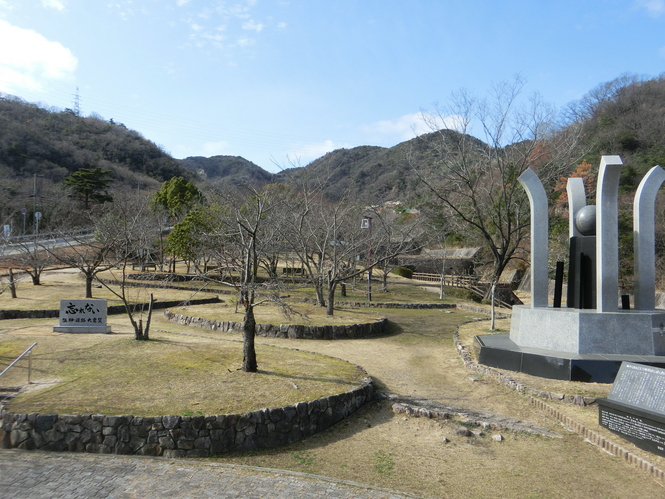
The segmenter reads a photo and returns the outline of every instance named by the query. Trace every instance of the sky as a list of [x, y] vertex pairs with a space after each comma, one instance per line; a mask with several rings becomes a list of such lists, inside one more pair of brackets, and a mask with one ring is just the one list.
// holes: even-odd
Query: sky
[[524, 94], [538, 93], [543, 100], [561, 109], [597, 86], [627, 73], [653, 78], [665, 72], [665, 0], [230, 0], [0, 0], [0, 91], [46, 107], [80, 109], [82, 116], [96, 115], [134, 129], [175, 157], [226, 155], [241, 156], [270, 171], [306, 164], [332, 150], [367, 145], [390, 147], [429, 130], [421, 118], [461, 88], [485, 96], [492, 85], [521, 76], [526, 82]]

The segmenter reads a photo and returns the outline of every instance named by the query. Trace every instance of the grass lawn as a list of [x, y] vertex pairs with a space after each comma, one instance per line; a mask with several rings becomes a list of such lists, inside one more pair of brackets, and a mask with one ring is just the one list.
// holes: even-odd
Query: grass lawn
[[[32, 354], [32, 389], [11, 401], [9, 409], [15, 412], [128, 414], [146, 416], [171, 414], [202, 413], [207, 415], [246, 412], [263, 407], [279, 407], [335, 394], [358, 387], [365, 374], [354, 365], [340, 360], [303, 351], [258, 345], [259, 372], [250, 374], [239, 371], [242, 360], [242, 342], [229, 339], [187, 336], [153, 332], [149, 342], [134, 341], [129, 331], [105, 335], [81, 335], [53, 333], [43, 326], [43, 321], [3, 321], [0, 337], [0, 365], [6, 365], [35, 341], [39, 343]], [[3, 375], [3, 385], [22, 384], [27, 380], [27, 360], [22, 360], [7, 380]]]

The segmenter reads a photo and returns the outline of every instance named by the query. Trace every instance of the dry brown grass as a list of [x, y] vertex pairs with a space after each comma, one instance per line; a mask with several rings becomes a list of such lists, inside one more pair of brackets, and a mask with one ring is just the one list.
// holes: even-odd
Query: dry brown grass
[[[600, 397], [607, 397], [611, 388], [611, 384], [594, 383], [572, 382], [560, 380], [554, 380], [532, 376], [522, 373], [497, 369], [497, 371], [505, 374], [514, 380], [536, 389], [550, 392], [584, 396], [597, 398]], [[476, 361], [474, 348], [472, 348], [475, 342], [474, 337], [477, 335], [486, 335], [496, 333], [506, 333], [510, 331], [510, 319], [496, 320], [496, 331], [490, 331], [490, 325], [489, 321], [482, 321], [466, 324], [460, 327], [459, 334], [461, 342], [468, 346], [470, 352]]]
[[[257, 409], [257, 400], [262, 407], [277, 407], [339, 393], [359, 386], [364, 373], [352, 364], [302, 351], [264, 346], [257, 347], [260, 371], [250, 375], [237, 370], [242, 361], [242, 343], [231, 338], [214, 339], [153, 332], [151, 342], [134, 341], [129, 331], [106, 335], [76, 335], [51, 332], [36, 323], [30, 327], [14, 325], [20, 321], [11, 321], [0, 335], [0, 365], [6, 365], [35, 340], [38, 344], [32, 356], [32, 389], [13, 400], [9, 407], [12, 411], [28, 413], [37, 412], [124, 414], [148, 416], [194, 412], [206, 414], [242, 413]], [[26, 383], [27, 361], [22, 360], [18, 368], [11, 368], [11, 377], [3, 381], [3, 385]]]
[[[79, 275], [78, 271], [70, 269], [45, 272], [41, 278], [42, 284], [38, 286], [33, 286], [27, 277], [22, 276], [17, 288], [17, 299], [12, 299], [8, 290], [0, 295], [0, 309], [31, 310], [58, 310], [62, 299], [85, 299], [85, 282]], [[208, 298], [215, 295], [168, 289], [152, 288], [134, 288], [126, 287], [126, 293], [131, 302], [148, 302], [149, 294], [153, 293], [156, 300], [185, 300], [195, 298]], [[103, 287], [95, 287], [93, 291], [93, 297], [97, 299], [107, 299], [109, 306], [122, 305], [122, 301], [110, 291]]]
[[[268, 361], [269, 347], [288, 347], [339, 358], [365, 367], [381, 390], [504, 414], [540, 425], [559, 433], [562, 438], [537, 437], [508, 431], [500, 431], [506, 439], [500, 443], [490, 439], [493, 432], [477, 437], [459, 437], [454, 432], [460, 420], [434, 421], [393, 414], [387, 402], [372, 403], [349, 419], [318, 435], [280, 449], [216, 458], [224, 462], [295, 470], [381, 486], [430, 497], [520, 497], [659, 498], [665, 495], [663, 483], [589, 444], [531, 405], [527, 397], [509, 390], [488, 378], [477, 379], [476, 373], [465, 369], [454, 348], [452, 340], [456, 325], [477, 315], [465, 311], [417, 310], [369, 310], [368, 314], [383, 314], [391, 320], [391, 334], [378, 338], [342, 341], [317, 341], [258, 338], [260, 369], [270, 372], [260, 382], [277, 381], [285, 392], [295, 391], [285, 377], [277, 376]], [[46, 321], [3, 321], [0, 325], [0, 356], [11, 335], [15, 350], [34, 341], [49, 345], [49, 358], [53, 365], [61, 363], [58, 359], [77, 358], [78, 352], [99, 352], [105, 365], [113, 365], [108, 359], [119, 352], [119, 364], [141, 350], [163, 347], [180, 375], [171, 379], [176, 383], [187, 384], [189, 353], [173, 355], [175, 346], [192, 351], [194, 360], [202, 356], [200, 368], [209, 377], [215, 376], [204, 353], [198, 354], [197, 341], [215, 350], [215, 355], [223, 355], [221, 344], [240, 349], [239, 335], [194, 329], [168, 322], [158, 314], [154, 320], [155, 344], [138, 346], [130, 337], [130, 327], [120, 315], [110, 317], [117, 337], [99, 337], [120, 342], [116, 349], [95, 347], [96, 339], [89, 336], [75, 338], [80, 343], [72, 354], [60, 337], [53, 337], [46, 343]], [[608, 385], [589, 386], [530, 377], [524, 381], [532, 386], [566, 393], [601, 394], [609, 389]], [[551, 401], [556, 408], [595, 431], [604, 432], [597, 424], [597, 407], [576, 407]], [[611, 439], [662, 468], [665, 460], [642, 451], [613, 435], [607, 434]], [[484, 333], [489, 324], [483, 321], [462, 328], [462, 339], [468, 345], [473, 334]], [[312, 377], [298, 357], [291, 375]], [[155, 380], [150, 369], [143, 369], [139, 378], [148, 384]], [[199, 411], [192, 401], [182, 406], [184, 411]], [[194, 307], [186, 311], [192, 315], [205, 315]], [[499, 329], [508, 330], [508, 321], [499, 323]], [[238, 372], [228, 376], [250, 377]], [[195, 335], [185, 337], [173, 333]]]

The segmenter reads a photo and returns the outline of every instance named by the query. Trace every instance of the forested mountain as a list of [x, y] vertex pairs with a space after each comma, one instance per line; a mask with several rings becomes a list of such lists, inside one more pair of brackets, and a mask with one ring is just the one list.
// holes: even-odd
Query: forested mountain
[[0, 93], [0, 212], [4, 224], [13, 218], [15, 223], [20, 223], [20, 210], [27, 207], [30, 217], [33, 210], [48, 213], [63, 205], [67, 197], [62, 181], [68, 175], [82, 168], [108, 170], [112, 179], [111, 190], [144, 189], [157, 189], [163, 180], [187, 173], [173, 158], [156, 145], [122, 124], [106, 121], [98, 117], [82, 117], [72, 110], [47, 109]]
[[0, 96], [0, 164], [15, 175], [30, 175], [37, 173], [57, 181], [82, 167], [98, 166], [113, 170], [121, 180], [127, 170], [161, 181], [183, 173], [177, 162], [159, 147], [146, 139], [138, 132], [119, 124], [96, 117], [81, 117], [71, 110], [49, 110], [6, 96]]
[[[335, 150], [303, 167], [293, 168], [274, 174], [243, 158], [234, 156], [196, 157], [176, 160], [153, 143], [121, 124], [95, 117], [82, 117], [72, 110], [47, 109], [0, 93], [0, 175], [4, 179], [0, 186], [1, 212], [4, 219], [24, 207], [39, 209], [39, 204], [58, 204], [65, 198], [61, 180], [81, 168], [101, 168], [112, 172], [111, 190], [124, 189], [154, 190], [165, 180], [182, 174], [195, 181], [220, 182], [232, 185], [248, 184], [263, 185], [271, 182], [304, 183], [311, 179], [325, 182], [325, 195], [334, 201], [345, 195], [370, 203], [382, 201], [418, 199], [421, 186], [412, 166], [431, 164], [439, 159], [440, 133], [426, 134], [390, 148], [367, 146]], [[625, 164], [622, 186], [624, 193], [634, 189], [643, 173], [655, 164], [665, 164], [665, 77], [646, 79], [622, 75], [614, 81], [602, 84], [568, 107], [566, 119], [560, 129], [562, 134], [573, 127], [581, 128], [581, 149], [594, 174], [601, 154], [620, 154]], [[444, 138], [455, 139], [456, 132], [443, 131]]]
[[597, 161], [601, 155], [614, 154], [621, 156], [625, 165], [623, 170], [622, 185], [624, 191], [636, 187], [644, 173], [657, 164], [665, 167], [665, 75], [647, 81], [634, 76], [624, 75], [610, 82], [602, 84], [588, 93], [584, 98], [570, 106], [570, 119], [575, 123], [583, 123], [583, 141], [589, 151], [587, 158], [592, 165], [597, 165]]
[[[425, 134], [390, 148], [367, 146], [335, 150], [314, 161], [305, 167], [286, 170], [276, 175], [279, 182], [302, 182], [309, 178], [314, 178], [325, 182], [324, 192], [329, 199], [336, 200], [343, 196], [364, 201], [369, 204], [386, 201], [414, 199], [423, 188], [413, 168], [435, 162], [440, 156], [440, 140], [455, 140], [460, 134], [449, 129], [439, 132]], [[469, 137], [475, 144], [483, 144], [476, 139]]]
[[273, 181], [273, 175], [250, 161], [238, 156], [223, 156], [221, 155], [208, 158], [198, 156], [196, 157], [188, 157], [179, 161], [179, 164], [184, 168], [198, 175], [199, 178], [214, 182], [222, 181], [234, 185], [247, 184], [260, 185]]

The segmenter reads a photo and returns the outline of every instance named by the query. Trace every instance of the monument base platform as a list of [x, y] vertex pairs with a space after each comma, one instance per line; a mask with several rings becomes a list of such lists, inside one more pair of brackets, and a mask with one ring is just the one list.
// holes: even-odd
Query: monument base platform
[[582, 354], [519, 346], [510, 339], [509, 334], [478, 335], [474, 346], [479, 363], [491, 367], [519, 372], [544, 378], [588, 382], [613, 383], [623, 361], [665, 368], [665, 356], [606, 354]]
[[53, 332], [72, 333], [87, 333], [89, 334], [100, 333], [104, 334], [111, 333], [111, 326], [107, 325], [101, 326], [77, 326], [79, 327], [71, 326], [53, 326]]
[[604, 354], [661, 356], [665, 355], [665, 310], [619, 310], [601, 313], [594, 309], [554, 308], [547, 307], [513, 306], [510, 339], [518, 346], [582, 354]]

